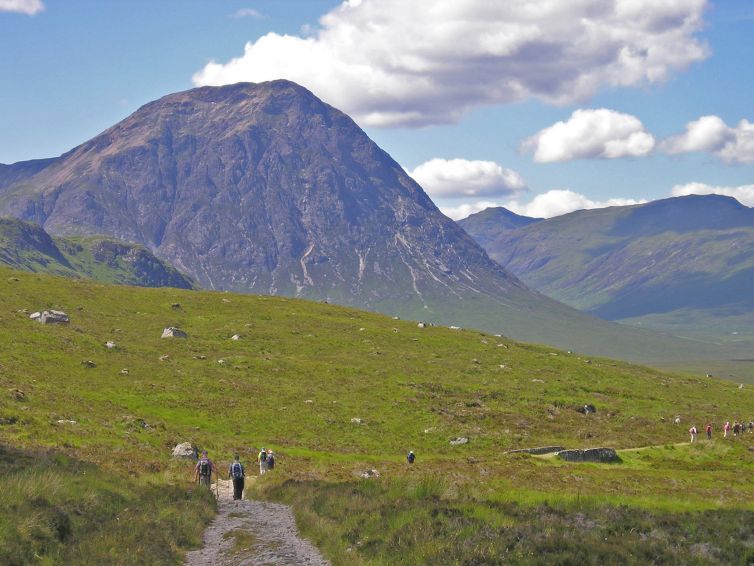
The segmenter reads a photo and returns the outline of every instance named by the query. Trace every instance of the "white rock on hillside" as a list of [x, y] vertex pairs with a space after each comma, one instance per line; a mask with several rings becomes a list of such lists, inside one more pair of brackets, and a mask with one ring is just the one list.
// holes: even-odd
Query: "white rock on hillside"
[[187, 338], [187, 334], [183, 331], [175, 327], [166, 327], [163, 331], [161, 338]]

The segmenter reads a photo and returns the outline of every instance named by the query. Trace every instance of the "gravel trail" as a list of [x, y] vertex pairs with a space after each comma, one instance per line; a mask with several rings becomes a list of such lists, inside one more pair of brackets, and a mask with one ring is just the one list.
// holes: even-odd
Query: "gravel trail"
[[[299, 536], [291, 509], [285, 505], [251, 500], [233, 501], [231, 481], [219, 480], [218, 515], [204, 533], [204, 545], [202, 549], [187, 553], [184, 566], [205, 566], [209, 565], [228, 566], [275, 565], [328, 566], [329, 564], [312, 544]], [[248, 477], [247, 486], [254, 478]]]

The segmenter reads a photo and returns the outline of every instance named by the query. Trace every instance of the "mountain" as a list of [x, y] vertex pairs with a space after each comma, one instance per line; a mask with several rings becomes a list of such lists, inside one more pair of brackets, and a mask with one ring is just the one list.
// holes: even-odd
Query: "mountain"
[[482, 211], [478, 212], [458, 221], [458, 224], [482, 246], [485, 247], [498, 237], [501, 233], [516, 229], [541, 221], [541, 218], [535, 218], [519, 215], [503, 207], [489, 207]]
[[597, 316], [689, 336], [734, 340], [751, 339], [754, 335], [754, 210], [729, 197], [714, 195], [699, 196], [694, 195], [661, 200], [640, 205], [580, 211], [547, 220], [512, 231], [501, 230], [499, 236], [484, 245], [492, 257], [534, 288], [552, 297]]
[[85, 277], [102, 282], [152, 287], [172, 287], [189, 289], [193, 286], [190, 280], [172, 267], [159, 260], [149, 251], [141, 246], [121, 242], [101, 237], [77, 238], [53, 238], [37, 225], [11, 218], [0, 218], [0, 264], [20, 270], [58, 275], [76, 278]]
[[637, 360], [670, 355], [685, 358], [689, 344], [665, 344], [656, 336], [625, 329], [594, 319], [528, 289], [520, 280], [491, 260], [482, 248], [455, 223], [440, 213], [426, 194], [387, 153], [380, 149], [348, 116], [319, 100], [311, 92], [287, 80], [273, 82], [199, 88], [166, 96], [143, 107], [115, 126], [58, 158], [5, 166], [0, 173], [0, 212], [35, 223], [59, 237], [103, 235], [142, 245], [189, 275], [205, 288], [326, 300], [415, 319], [486, 329], [528, 341], [549, 343], [582, 351]]

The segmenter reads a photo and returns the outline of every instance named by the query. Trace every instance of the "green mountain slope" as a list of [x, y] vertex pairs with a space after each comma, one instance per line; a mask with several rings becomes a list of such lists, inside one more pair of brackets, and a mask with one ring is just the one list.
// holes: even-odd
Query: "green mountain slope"
[[20, 270], [74, 277], [86, 277], [105, 283], [158, 287], [166, 286], [188, 289], [192, 288], [192, 282], [175, 269], [158, 259], [144, 247], [100, 237], [76, 238], [53, 238], [38, 226], [12, 218], [0, 218], [0, 264]]
[[[171, 447], [184, 440], [208, 448], [222, 469], [237, 450], [248, 463], [263, 444], [279, 453], [278, 468], [256, 482], [254, 494], [294, 503], [302, 527], [336, 564], [432, 564], [450, 556], [457, 563], [489, 563], [504, 553], [518, 560], [541, 555], [543, 562], [589, 556], [632, 562], [694, 562], [693, 544], [707, 544], [716, 564], [751, 555], [746, 532], [754, 510], [752, 437], [679, 448], [690, 424], [746, 417], [754, 399], [754, 389], [712, 379], [672, 375], [599, 358], [590, 359], [472, 331], [428, 327], [352, 309], [292, 299], [213, 292], [110, 286], [0, 268], [0, 448], [7, 459], [4, 480], [9, 493], [0, 504], [0, 556], [5, 564], [23, 563], [36, 555], [50, 563], [180, 563], [180, 553], [196, 544], [210, 504], [193, 492], [190, 481], [192, 464], [170, 460]], [[507, 449], [552, 444], [572, 447], [661, 445], [654, 450], [622, 453], [619, 465], [582, 465], [503, 453]], [[72, 316], [69, 326], [44, 326], [19, 310], [62, 308]], [[163, 327], [174, 324], [187, 332], [187, 339], [160, 339]], [[418, 453], [418, 463], [408, 470], [402, 458], [409, 448]], [[360, 481], [359, 472], [378, 468], [381, 478]], [[584, 416], [576, 409], [594, 403], [598, 412]], [[537, 536], [543, 520], [551, 527], [548, 536]], [[467, 444], [449, 444], [458, 436], [468, 438]]]
[[754, 339], [754, 212], [731, 198], [712, 195], [675, 198], [634, 206], [582, 211], [547, 220], [513, 231], [502, 230], [499, 236], [485, 246], [491, 256], [534, 288], [561, 301], [600, 317], [702, 339], [741, 341]]
[[542, 219], [518, 215], [502, 207], [491, 207], [458, 221], [458, 224], [469, 234], [483, 247], [485, 247], [496, 239], [504, 232], [517, 229], [541, 221]]

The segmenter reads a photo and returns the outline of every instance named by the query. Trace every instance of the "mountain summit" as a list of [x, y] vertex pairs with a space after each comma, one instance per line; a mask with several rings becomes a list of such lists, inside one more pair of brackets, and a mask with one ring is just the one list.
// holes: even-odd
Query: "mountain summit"
[[146, 246], [158, 257], [169, 261], [205, 288], [322, 299], [418, 319], [487, 329], [529, 341], [546, 342], [609, 355], [646, 359], [657, 343], [656, 337], [624, 334], [628, 330], [591, 318], [535, 292], [489, 258], [485, 251], [455, 223], [443, 216], [424, 192], [387, 153], [380, 149], [348, 116], [318, 99], [310, 91], [285, 80], [265, 83], [199, 88], [167, 96], [148, 104], [97, 137], [57, 158], [0, 166], [0, 212], [37, 223], [56, 236], [104, 235]]

